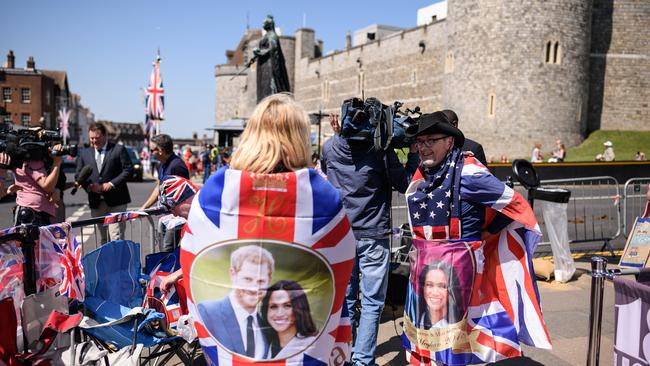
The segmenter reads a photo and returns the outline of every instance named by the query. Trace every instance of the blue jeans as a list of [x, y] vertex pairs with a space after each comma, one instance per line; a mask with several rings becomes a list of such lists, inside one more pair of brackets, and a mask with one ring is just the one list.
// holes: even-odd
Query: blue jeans
[[[385, 301], [387, 288], [389, 267], [389, 238], [378, 239], [363, 238], [357, 241], [355, 261], [351, 278], [346, 291], [346, 303], [351, 319], [353, 339], [352, 365], [375, 365], [375, 353], [379, 323]], [[359, 291], [361, 291], [361, 310], [359, 314], [356, 307]]]
[[205, 183], [207, 181], [211, 174], [210, 170], [210, 164], [203, 164], [203, 183]]

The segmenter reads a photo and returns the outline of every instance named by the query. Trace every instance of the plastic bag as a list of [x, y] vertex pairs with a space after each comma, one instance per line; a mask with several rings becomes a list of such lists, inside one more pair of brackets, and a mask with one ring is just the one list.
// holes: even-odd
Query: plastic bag
[[567, 222], [567, 203], [559, 203], [540, 200], [535, 202], [541, 205], [548, 236], [551, 243], [555, 268], [554, 272], [555, 280], [559, 282], [568, 282], [572, 277], [576, 270], [569, 246]]

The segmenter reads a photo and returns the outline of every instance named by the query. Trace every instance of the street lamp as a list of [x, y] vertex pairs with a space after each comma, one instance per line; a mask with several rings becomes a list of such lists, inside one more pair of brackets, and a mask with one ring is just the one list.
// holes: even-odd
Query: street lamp
[[319, 109], [318, 113], [314, 113], [310, 114], [310, 119], [312, 124], [317, 123], [318, 125], [318, 133], [317, 152], [320, 157], [321, 151], [321, 129], [323, 113], [322, 112], [322, 107], [319, 107]]

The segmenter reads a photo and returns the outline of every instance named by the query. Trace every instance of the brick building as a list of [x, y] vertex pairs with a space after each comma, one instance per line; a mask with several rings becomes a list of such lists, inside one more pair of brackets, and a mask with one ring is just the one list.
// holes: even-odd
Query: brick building
[[101, 123], [106, 127], [109, 140], [129, 146], [133, 146], [139, 150], [144, 146], [144, 141], [145, 137], [143, 127], [141, 123], [116, 122], [103, 120], [98, 120], [97, 122]]
[[2, 94], [0, 101], [0, 112], [3, 122], [26, 127], [41, 126], [41, 118], [43, 118], [42, 127], [49, 128], [55, 128], [57, 123], [58, 110], [64, 105], [68, 106], [70, 94], [66, 71], [43, 70], [37, 69], [35, 61], [31, 55], [27, 60], [25, 69], [16, 67], [13, 51], [9, 51], [5, 66], [0, 68], [0, 90]]
[[[323, 46], [312, 29], [298, 29], [293, 36], [280, 36], [294, 97], [311, 113], [338, 111], [343, 100], [354, 96], [377, 97], [385, 103], [401, 100], [409, 107], [419, 106], [425, 112], [449, 108], [458, 112], [461, 127], [467, 136], [482, 142], [488, 155], [526, 156], [536, 141], [550, 148], [559, 137], [569, 146], [577, 145], [591, 132], [598, 129], [650, 130], [650, 25], [650, 2], [643, 0], [574, 0], [512, 3], [504, 0], [447, 0], [419, 10], [417, 26], [406, 30], [376, 24], [355, 32], [353, 45], [351, 34], [346, 35], [345, 49], [322, 55]], [[256, 103], [255, 67], [242, 71], [244, 56], [231, 63], [215, 66], [216, 94], [216, 122], [248, 117]], [[248, 31], [233, 54], [250, 52], [261, 36]], [[327, 122], [321, 124], [325, 135], [331, 133]]]

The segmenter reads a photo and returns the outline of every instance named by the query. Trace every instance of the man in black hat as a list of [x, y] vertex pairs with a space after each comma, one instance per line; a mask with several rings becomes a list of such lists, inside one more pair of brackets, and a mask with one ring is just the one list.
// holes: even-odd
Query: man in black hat
[[[444, 112], [434, 112], [434, 113], [422, 115], [416, 124], [407, 129], [407, 135], [414, 137], [421, 163], [406, 193], [412, 228], [416, 237], [428, 239], [455, 239], [477, 240], [499, 231], [511, 221], [504, 215], [485, 231], [481, 230], [485, 219], [485, 206], [491, 206], [493, 202], [483, 202], [480, 190], [496, 189], [500, 195], [507, 190], [506, 197], [512, 195], [509, 188], [492, 176], [486, 168], [477, 162], [476, 157], [463, 153], [462, 148], [466, 140], [462, 132], [450, 122]], [[448, 230], [432, 230], [433, 227], [448, 227]], [[482, 187], [487, 183], [489, 187]]]
[[[487, 161], [485, 155], [484, 150], [481, 144], [475, 141], [465, 137], [465, 141], [460, 151], [471, 151], [478, 160], [485, 166], [487, 166]], [[446, 109], [441, 112], [445, 114], [449, 121], [453, 126], [458, 128], [458, 117], [456, 113], [452, 110]]]

